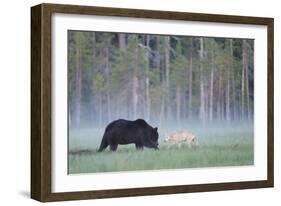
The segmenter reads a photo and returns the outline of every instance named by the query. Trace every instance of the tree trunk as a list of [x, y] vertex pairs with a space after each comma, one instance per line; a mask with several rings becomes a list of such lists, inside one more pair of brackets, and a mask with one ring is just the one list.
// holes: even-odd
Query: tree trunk
[[191, 47], [190, 48], [189, 65], [189, 79], [188, 83], [189, 81], [188, 89], [189, 87], [188, 92], [189, 90], [188, 97], [188, 117], [190, 121], [192, 118], [192, 93], [193, 95], [192, 91], [193, 77], [193, 37], [190, 37], [190, 43]]
[[[72, 125], [72, 114], [70, 106], [71, 106], [71, 105], [70, 101], [68, 104], [69, 104], [68, 117], [68, 125], [71, 129]], [[67, 100], [69, 101], [71, 100]]]
[[[123, 99], [123, 102], [120, 96], [118, 98], [117, 96], [118, 102], [118, 108], [116, 112], [117, 119], [118, 118], [120, 118], [120, 115], [124, 115], [125, 116], [130, 117], [130, 104], [131, 102], [126, 99], [125, 102]], [[118, 36], [118, 45], [120, 50], [125, 50], [126, 48], [126, 34], [122, 33], [119, 33]], [[123, 106], [126, 105], [125, 107]]]
[[158, 53], [156, 63], [156, 67], [157, 71], [159, 74], [159, 83], [160, 81], [162, 91], [161, 92], [161, 99], [159, 103], [160, 103], [160, 108], [159, 121], [159, 125], [161, 126], [165, 117], [165, 98], [166, 100], [165, 93], [166, 87], [165, 78], [161, 68], [161, 62], [160, 41], [161, 36], [156, 36], [156, 49]]
[[244, 95], [246, 95], [247, 111], [247, 120], [249, 121], [251, 117], [250, 106], [250, 102], [249, 85], [248, 68], [248, 46], [246, 40], [243, 40], [243, 48], [245, 49], [245, 53], [243, 57], [245, 58], [244, 63], [246, 64], [244, 65], [245, 67], [244, 69], [245, 73], [246, 94]]
[[213, 119], [213, 88], [214, 82], [213, 84], [214, 80], [214, 71], [213, 67], [212, 67], [210, 79], [210, 98], [209, 102], [210, 100], [209, 105], [209, 120], [212, 121]]
[[[146, 98], [146, 120], [149, 121], [150, 121], [150, 111], [151, 107], [150, 92], [150, 87], [149, 70], [149, 50], [145, 51], [147, 52], [147, 68], [145, 82], [145, 86], [146, 90], [145, 88]], [[150, 37], [151, 36], [147, 35], [146, 44], [147, 48], [149, 48]]]
[[205, 102], [204, 85], [204, 72], [203, 63], [204, 45], [203, 39], [201, 36], [200, 41], [200, 115], [199, 117], [202, 123], [204, 124], [205, 122]]
[[156, 55], [157, 53], [156, 58], [156, 68], [159, 75], [160, 83], [162, 79], [161, 70], [161, 66], [160, 68], [161, 63], [161, 59], [160, 46], [160, 36], [156, 36], [156, 51], [157, 51]]
[[228, 78], [227, 82], [227, 86], [226, 97], [226, 118], [227, 122], [230, 122], [231, 118], [230, 117], [230, 82]]
[[167, 114], [167, 118], [170, 118], [171, 111], [170, 100], [170, 38], [171, 37], [167, 36], [165, 38], [165, 72], [166, 90], [166, 98]]
[[221, 114], [222, 111], [221, 106], [221, 97], [222, 99], [221, 95], [222, 97], [221, 92], [221, 78], [220, 69], [218, 72], [219, 77], [218, 78], [218, 88], [217, 103], [217, 120], [221, 120], [222, 115]]
[[[222, 94], [221, 99], [221, 120], [224, 121], [225, 119], [225, 115], [226, 117], [225, 112], [225, 93], [226, 92], [222, 91], [221, 96]], [[222, 84], [223, 87], [223, 81], [221, 78]], [[223, 90], [223, 88], [221, 89]]]
[[146, 120], [149, 121], [150, 119], [150, 111], [151, 103], [150, 96], [149, 85], [149, 81], [150, 81], [148, 76], [146, 76], [145, 82], [146, 88], [146, 92], [145, 90], [146, 96]]
[[138, 85], [138, 76], [137, 78], [136, 74], [134, 74], [133, 79], [133, 86], [132, 90], [133, 94], [133, 118], [135, 119], [137, 118], [138, 106], [138, 97], [137, 93]]
[[135, 52], [134, 57], [135, 57], [133, 73], [133, 82], [132, 91], [133, 109], [133, 118], [136, 119], [138, 115], [138, 77], [137, 73], [138, 69], [138, 50], [137, 41], [135, 47]]
[[[110, 84], [110, 80], [109, 75], [110, 77], [109, 64], [109, 46], [110, 42], [108, 41], [110, 41], [109, 36], [106, 36], [105, 55], [104, 53], [105, 57], [105, 65], [106, 81], [108, 86]], [[111, 119], [111, 115], [112, 117], [111, 110], [111, 100], [109, 91], [109, 87], [107, 87], [106, 90], [107, 107], [107, 117], [108, 123]]]
[[74, 125], [75, 127], [79, 127], [80, 126], [81, 114], [81, 94], [82, 84], [81, 75], [81, 62], [80, 64], [81, 58], [81, 53], [80, 49], [78, 45], [76, 45], [76, 53], [75, 58], [76, 62], [75, 73], [75, 91], [74, 108]]
[[231, 71], [232, 76], [231, 74], [232, 91], [232, 103], [233, 115], [233, 119], [236, 120], [237, 111], [236, 108], [236, 89], [234, 77], [234, 72], [233, 65], [234, 67], [233, 58], [233, 41], [234, 40], [230, 39], [230, 47], [231, 63], [231, 67], [232, 73]]
[[100, 92], [98, 96], [99, 96], [99, 117], [98, 121], [99, 123], [99, 127], [102, 127], [102, 123], [103, 109], [102, 99], [102, 95]]
[[180, 120], [181, 106], [181, 97], [180, 99], [181, 94], [180, 87], [181, 86], [177, 85], [176, 90], [176, 111], [177, 119], [177, 123], [180, 124]]
[[[96, 62], [96, 39], [95, 32], [92, 32], [92, 39], [91, 37], [92, 45], [92, 63], [91, 76], [94, 81], [95, 70]], [[90, 116], [92, 122], [94, 122], [95, 118], [95, 96], [93, 91], [92, 89], [90, 100], [90, 114], [91, 118]], [[92, 84], [93, 86], [93, 81]]]
[[214, 41], [212, 41], [211, 56], [211, 68], [210, 85], [210, 91], [209, 108], [209, 121], [212, 121], [213, 119], [213, 93], [214, 77]]
[[244, 86], [245, 78], [245, 73], [246, 57], [246, 50], [244, 41], [243, 39], [242, 50], [242, 71], [241, 88], [241, 116], [243, 120], [245, 116], [244, 111], [245, 111], [244, 107], [245, 103], [244, 104], [245, 88], [245, 84]]
[[[227, 122], [230, 122], [231, 118], [230, 120], [230, 70], [232, 65], [231, 64], [231, 60], [228, 64], [226, 75], [227, 80], [226, 85], [227, 83], [226, 88], [226, 118]], [[230, 41], [232, 41], [231, 39]], [[231, 45], [231, 42], [230, 43]]]
[[126, 36], [125, 35], [127, 34], [121, 33], [118, 34], [119, 48], [121, 49], [125, 49], [126, 47], [126, 42], [125, 38]]
[[159, 125], [161, 126], [163, 122], [165, 110], [165, 95], [162, 95], [161, 101], [161, 105], [159, 119]]
[[233, 74], [231, 78], [232, 86], [232, 101], [233, 107], [232, 105], [233, 113], [233, 119], [236, 120], [237, 118], [237, 109], [236, 100], [237, 102], [236, 97], [236, 86], [234, 78], [234, 76]]

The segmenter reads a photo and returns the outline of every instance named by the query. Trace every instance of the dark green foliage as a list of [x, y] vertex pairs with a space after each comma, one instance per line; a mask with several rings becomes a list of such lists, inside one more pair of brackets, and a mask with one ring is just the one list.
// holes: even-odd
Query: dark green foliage
[[[246, 40], [243, 44], [243, 39], [209, 38], [203, 38], [203, 56], [200, 57], [200, 42], [199, 37], [170, 36], [168, 46], [164, 35], [126, 34], [122, 36], [118, 33], [96, 32], [68, 31], [68, 91], [70, 126], [76, 119], [77, 126], [88, 124], [96, 126], [105, 125], [112, 120], [120, 118], [134, 119], [134, 117], [148, 119], [156, 124], [163, 124], [163, 119], [189, 121], [199, 120], [199, 112], [202, 99], [200, 86], [203, 80], [204, 98], [204, 121], [223, 121], [227, 119], [238, 121], [253, 119], [254, 95], [254, 40]], [[192, 111], [188, 112], [189, 104], [191, 104]], [[123, 38], [123, 45], [120, 45], [120, 38]], [[209, 117], [212, 109], [213, 118]], [[200, 65], [203, 69], [201, 74]]]

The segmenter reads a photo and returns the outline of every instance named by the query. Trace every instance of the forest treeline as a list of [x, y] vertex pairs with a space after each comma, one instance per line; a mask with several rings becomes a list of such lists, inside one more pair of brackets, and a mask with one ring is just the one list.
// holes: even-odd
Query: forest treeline
[[121, 118], [132, 119], [143, 118], [161, 125], [166, 121], [178, 123], [186, 121], [194, 121], [204, 123], [218, 121], [249, 121], [253, 119], [254, 97], [254, 66], [253, 61], [254, 41], [247, 39], [213, 38], [182, 36], [171, 36], [143, 34], [134, 34], [99, 32], [68, 31], [68, 90], [69, 112], [69, 122], [71, 126], [78, 127], [83, 124], [88, 123], [98, 126], [105, 124], [112, 120]]

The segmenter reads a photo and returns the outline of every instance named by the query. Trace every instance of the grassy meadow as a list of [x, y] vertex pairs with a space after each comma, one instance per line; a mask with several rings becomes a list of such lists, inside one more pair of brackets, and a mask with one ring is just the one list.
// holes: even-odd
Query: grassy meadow
[[[142, 34], [69, 30], [67, 34], [68, 42], [68, 76], [68, 111], [69, 141], [68, 170], [69, 174], [106, 172], [190, 168], [253, 165], [254, 161], [254, 136], [253, 132], [254, 108], [254, 61], [255, 45], [253, 39], [153, 34]], [[116, 152], [105, 151], [97, 153], [106, 125], [120, 118], [130, 120], [141, 118], [154, 127], [158, 126], [159, 138], [159, 150], [146, 149], [137, 152], [134, 145], [119, 146]], [[177, 145], [171, 146], [164, 142], [165, 134], [185, 129], [193, 133], [198, 137], [199, 145], [191, 148], [187, 145], [182, 145], [179, 149]]]
[[180, 146], [176, 145], [170, 145], [164, 142], [164, 134], [169, 131], [163, 131], [159, 130], [159, 150], [155, 150], [146, 148], [141, 151], [137, 151], [134, 144], [126, 145], [119, 145], [116, 152], [111, 152], [108, 147], [104, 152], [98, 153], [97, 150], [100, 144], [104, 130], [100, 129], [85, 128], [81, 129], [71, 129], [69, 133], [69, 143], [68, 170], [69, 174], [105, 172], [130, 171], [143, 170], [173, 169], [186, 168], [212, 167], [225, 166], [232, 166], [253, 165], [254, 159], [253, 129], [246, 126], [228, 126], [219, 128], [218, 127], [206, 128], [203, 129], [199, 128], [192, 130], [196, 135], [198, 139], [199, 145], [191, 147], [185, 144]]

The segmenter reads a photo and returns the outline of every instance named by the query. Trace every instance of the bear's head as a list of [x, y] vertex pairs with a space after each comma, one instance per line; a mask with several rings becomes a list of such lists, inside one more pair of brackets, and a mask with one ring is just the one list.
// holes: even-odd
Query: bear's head
[[157, 142], [157, 146], [158, 144], [158, 137], [159, 139], [158, 129], [156, 126], [154, 129], [153, 127], [152, 136], [151, 137], [152, 141]]
[[158, 132], [158, 128], [156, 127], [154, 128], [152, 128], [149, 141], [147, 146], [155, 149], [158, 149], [158, 144], [159, 146], [158, 141], [159, 136]]

